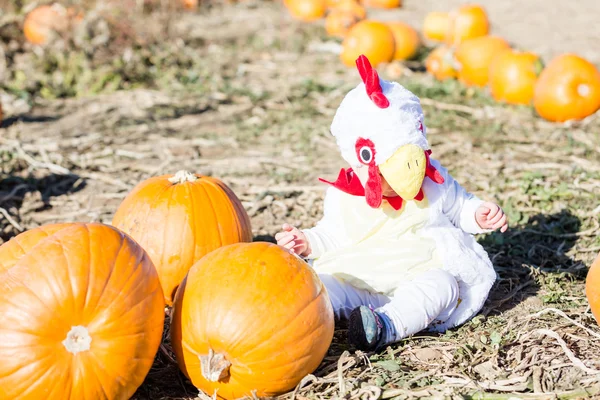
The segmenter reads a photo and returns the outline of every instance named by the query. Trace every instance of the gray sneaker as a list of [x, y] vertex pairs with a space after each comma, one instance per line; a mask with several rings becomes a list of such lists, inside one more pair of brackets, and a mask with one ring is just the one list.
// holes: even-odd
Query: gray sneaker
[[393, 329], [388, 317], [381, 313], [377, 312], [366, 306], [361, 306], [354, 309], [349, 316], [348, 327], [348, 339], [350, 343], [359, 350], [366, 351], [370, 351], [377, 350], [386, 345], [392, 342]]

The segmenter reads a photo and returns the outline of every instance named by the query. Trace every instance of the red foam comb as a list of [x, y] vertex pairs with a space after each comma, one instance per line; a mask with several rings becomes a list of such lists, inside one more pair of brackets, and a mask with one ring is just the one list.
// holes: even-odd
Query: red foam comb
[[362, 80], [366, 87], [367, 94], [372, 101], [380, 108], [387, 108], [390, 104], [388, 100], [383, 93], [378, 74], [376, 70], [372, 68], [371, 64], [367, 57], [361, 54], [356, 61], [356, 64]]

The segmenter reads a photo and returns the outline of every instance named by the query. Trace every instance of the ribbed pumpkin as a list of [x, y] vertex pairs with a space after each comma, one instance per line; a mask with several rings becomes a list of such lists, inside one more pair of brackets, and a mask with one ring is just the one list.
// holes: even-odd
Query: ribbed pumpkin
[[487, 85], [489, 80], [489, 70], [493, 59], [502, 52], [510, 49], [510, 45], [503, 38], [495, 36], [485, 36], [465, 41], [458, 46], [455, 53], [455, 57], [458, 67], [458, 79], [466, 85], [483, 87]]
[[180, 171], [173, 175], [164, 175], [148, 179], [140, 183], [128, 194], [115, 213], [112, 224], [134, 238], [149, 254], [158, 272], [167, 304], [171, 305], [176, 289], [194, 263], [202, 257], [218, 247], [239, 242], [252, 242], [252, 234], [250, 220], [240, 201], [230, 188], [217, 178], [197, 175], [184, 171]]
[[492, 97], [497, 101], [512, 104], [517, 104], [526, 105], [531, 103], [533, 98], [535, 84], [539, 75], [543, 68], [543, 65], [538, 55], [531, 52], [525, 52], [509, 50], [498, 55], [492, 60], [489, 73], [489, 85]]
[[388, 22], [387, 24], [394, 36], [395, 40], [395, 47], [394, 60], [408, 60], [414, 58], [417, 54], [421, 45], [421, 40], [416, 30], [408, 24], [401, 22]]
[[574, 54], [563, 54], [553, 59], [540, 74], [534, 92], [534, 106], [540, 116], [550, 121], [559, 122], [570, 120], [580, 120], [596, 112], [600, 107], [600, 73], [594, 65], [581, 57]]
[[453, 51], [448, 47], [443, 45], [438, 47], [429, 54], [426, 59], [425, 62], [427, 72], [434, 76], [437, 80], [443, 81], [449, 79], [457, 78], [457, 72], [455, 68]]
[[393, 32], [385, 23], [368, 19], [359, 22], [352, 27], [347, 33], [342, 44], [342, 51], [339, 57], [345, 65], [349, 67], [355, 66], [355, 61], [362, 53], [366, 56], [374, 67], [382, 63], [387, 63], [393, 60], [395, 53], [395, 40]]
[[599, 253], [595, 260], [592, 264], [588, 271], [585, 284], [585, 293], [593, 315], [596, 320], [596, 322], [600, 324], [600, 255]]
[[195, 386], [212, 396], [215, 391], [220, 398], [233, 399], [254, 394], [259, 397], [275, 396], [293, 389], [302, 378], [316, 369], [324, 357], [332, 340], [334, 328], [333, 310], [325, 288], [315, 272], [303, 261], [277, 245], [264, 242], [235, 244], [217, 249], [195, 264], [178, 290], [174, 305], [171, 327], [171, 341], [180, 367]]
[[312, 22], [320, 19], [324, 17], [327, 9], [325, 0], [286, 0], [285, 4], [290, 14], [294, 18], [300, 21], [307, 22]]
[[52, 34], [62, 32], [68, 27], [69, 19], [66, 9], [57, 3], [52, 5], [42, 5], [36, 8], [29, 13], [24, 20], [23, 31], [25, 38], [31, 43], [41, 45], [46, 44]]
[[164, 300], [157, 273], [145, 251], [128, 236], [108, 225], [92, 223], [51, 225], [25, 232], [0, 247], [0, 399], [47, 400], [64, 400], [129, 399], [143, 382], [152, 365], [162, 338], [164, 318]]
[[446, 43], [450, 45], [458, 45], [466, 40], [488, 35], [490, 28], [489, 20], [486, 12], [484, 8], [477, 4], [466, 4], [449, 13], [448, 30], [446, 36]]
[[424, 37], [430, 40], [434, 41], [443, 42], [448, 34], [450, 21], [449, 20], [449, 14], [445, 12], [439, 12], [435, 11], [427, 14], [424, 20], [423, 29], [423, 33]]

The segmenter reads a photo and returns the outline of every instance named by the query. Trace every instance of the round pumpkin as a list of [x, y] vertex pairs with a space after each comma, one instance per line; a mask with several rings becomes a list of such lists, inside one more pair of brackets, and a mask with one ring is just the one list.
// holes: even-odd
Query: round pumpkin
[[537, 78], [543, 67], [542, 63], [538, 55], [534, 53], [509, 50], [501, 53], [494, 58], [490, 66], [489, 77], [489, 85], [492, 97], [497, 101], [512, 104], [517, 104], [526, 105], [531, 103], [533, 98], [534, 89]]
[[536, 84], [534, 92], [534, 106], [538, 114], [549, 121], [562, 122], [569, 120], [580, 120], [596, 112], [600, 107], [600, 72], [592, 63], [574, 54], [564, 54], [558, 56], [551, 61], [541, 73]]
[[393, 32], [385, 23], [371, 20], [363, 20], [354, 25], [347, 33], [342, 44], [342, 51], [339, 57], [345, 65], [349, 67], [355, 66], [355, 60], [363, 53], [370, 61], [374, 68], [379, 64], [391, 62], [395, 54], [395, 40]]
[[286, 6], [290, 14], [296, 19], [305, 22], [310, 22], [318, 20], [324, 17], [326, 12], [326, 5], [325, 0], [286, 0]]
[[340, 37], [344, 37], [350, 28], [358, 22], [361, 21], [359, 17], [351, 11], [340, 9], [332, 9], [328, 14], [325, 21], [325, 28], [328, 35], [333, 36]]
[[489, 70], [494, 57], [511, 48], [507, 41], [500, 37], [494, 36], [485, 36], [467, 40], [461, 43], [457, 48], [455, 54], [458, 71], [458, 79], [466, 85], [483, 87], [487, 85], [489, 80]]
[[65, 8], [57, 4], [51, 5], [42, 5], [37, 7], [28, 14], [24, 21], [23, 30], [25, 38], [31, 43], [39, 45], [46, 44], [52, 34], [62, 32], [68, 27], [69, 19]]
[[600, 323], [600, 253], [598, 255], [588, 271], [585, 284], [585, 293], [593, 315], [597, 323]]
[[458, 45], [466, 40], [488, 35], [490, 28], [489, 20], [486, 12], [484, 8], [477, 4], [466, 4], [449, 13], [448, 28], [446, 36], [446, 43], [452, 45]]
[[195, 386], [211, 396], [215, 393], [221, 398], [230, 399], [254, 395], [260, 398], [278, 395], [293, 389], [306, 375], [313, 372], [321, 363], [333, 338], [334, 315], [326, 290], [315, 272], [303, 261], [277, 245], [265, 242], [235, 244], [217, 249], [195, 264], [178, 290], [174, 305], [171, 326], [171, 341], [180, 368]]
[[198, 0], [181, 0], [182, 2], [183, 7], [187, 10], [193, 10], [197, 9], [198, 5]]
[[173, 175], [164, 175], [148, 179], [140, 183], [128, 194], [115, 213], [112, 224], [134, 238], [148, 253], [158, 272], [167, 305], [172, 305], [172, 300], [176, 290], [188, 271], [196, 261], [216, 248], [233, 243], [252, 241], [252, 235], [250, 219], [238, 198], [229, 187], [217, 178], [197, 175], [184, 171], [180, 171]]
[[423, 29], [423, 33], [424, 37], [430, 40], [435, 41], [442, 42], [444, 41], [449, 30], [449, 14], [445, 12], [438, 12], [434, 11], [427, 14], [424, 20]]
[[425, 60], [426, 71], [437, 79], [441, 81], [452, 79], [457, 77], [457, 72], [454, 65], [454, 56], [451, 48], [442, 45], [433, 50], [427, 57]]
[[129, 399], [142, 383], [151, 368], [162, 338], [164, 318], [164, 306], [163, 295], [155, 268], [144, 250], [128, 236], [111, 226], [95, 223], [83, 224], [63, 224], [44, 227], [25, 232], [0, 246], [0, 317], [2, 324], [0, 331], [0, 398], [31, 400]]
[[402, 0], [363, 0], [362, 2], [366, 7], [384, 9], [389, 9], [398, 8], [402, 6]]
[[416, 30], [408, 24], [401, 22], [388, 22], [387, 24], [394, 36], [395, 40], [395, 49], [394, 60], [410, 60], [416, 56], [421, 46], [421, 40]]

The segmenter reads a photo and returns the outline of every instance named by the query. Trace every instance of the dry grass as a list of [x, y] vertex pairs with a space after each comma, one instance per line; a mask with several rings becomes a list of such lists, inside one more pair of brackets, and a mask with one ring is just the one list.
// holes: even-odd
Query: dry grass
[[[320, 219], [324, 189], [315, 178], [334, 177], [342, 162], [327, 127], [344, 93], [357, 83], [358, 74], [341, 66], [336, 55], [322, 50], [326, 41], [319, 26], [291, 23], [276, 5], [249, 3], [213, 8], [174, 19], [170, 38], [144, 45], [121, 45], [113, 58], [86, 53], [76, 47], [69, 47], [67, 61], [57, 64], [58, 49], [36, 52], [18, 41], [3, 47], [8, 71], [0, 96], [8, 116], [0, 130], [0, 238], [6, 240], [22, 231], [46, 223], [69, 221], [98, 221], [108, 223], [122, 198], [141, 179], [183, 168], [223, 178], [241, 198], [251, 217], [256, 240], [270, 240], [284, 221], [307, 228]], [[583, 288], [587, 267], [600, 249], [598, 194], [600, 190], [600, 123], [596, 116], [576, 124], [556, 125], [537, 119], [529, 108], [503, 107], [492, 103], [483, 92], [462, 89], [458, 84], [438, 84], [419, 72], [406, 70], [399, 80], [422, 97], [434, 156], [442, 161], [464, 186], [481, 197], [499, 202], [510, 216], [510, 230], [505, 234], [496, 233], [480, 237], [500, 276], [481, 315], [446, 334], [410, 338], [377, 354], [357, 353], [346, 345], [343, 325], [337, 328], [335, 340], [321, 367], [285, 398], [475, 398], [488, 399], [529, 398], [590, 398], [600, 391], [600, 330], [589, 311]], [[137, 392], [134, 399], [192, 399], [198, 394], [178, 370], [169, 347], [167, 325], [164, 344], [144, 385]], [[14, 26], [2, 26], [0, 36], [15, 35]], [[388, 68], [381, 74], [388, 79], [398, 68]]]

